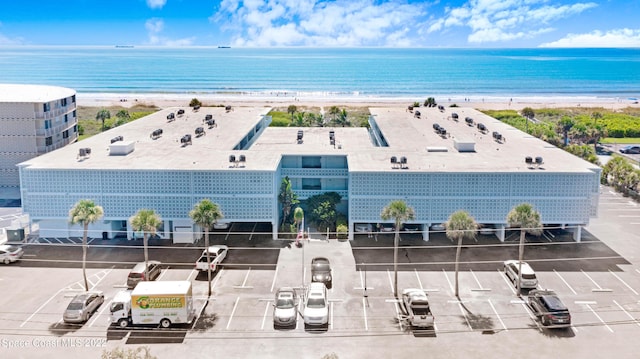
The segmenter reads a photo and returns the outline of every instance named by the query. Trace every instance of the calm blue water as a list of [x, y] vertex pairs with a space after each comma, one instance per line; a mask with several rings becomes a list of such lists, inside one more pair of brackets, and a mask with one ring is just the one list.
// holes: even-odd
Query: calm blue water
[[565, 96], [640, 97], [640, 49], [319, 49], [285, 48], [278, 49], [158, 48], [17, 47], [0, 47], [0, 83], [32, 83], [58, 85], [73, 88], [79, 93], [208, 93], [213, 94], [236, 93], [268, 94], [277, 91], [292, 94], [319, 94], [385, 96], [391, 97], [453, 95], [520, 96]]

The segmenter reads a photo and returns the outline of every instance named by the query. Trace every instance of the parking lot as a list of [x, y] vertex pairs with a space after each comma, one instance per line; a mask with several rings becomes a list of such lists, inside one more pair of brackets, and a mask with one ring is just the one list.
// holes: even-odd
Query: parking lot
[[[100, 240], [92, 242], [88, 278], [90, 287], [105, 292], [105, 302], [84, 325], [71, 325], [62, 323], [62, 313], [73, 295], [83, 290], [82, 273], [76, 260], [82, 256], [79, 246], [72, 243], [56, 243], [25, 246], [25, 261], [1, 267], [0, 292], [15, 294], [0, 296], [0, 353], [28, 357], [99, 357], [101, 349], [146, 344], [158, 358], [191, 355], [200, 356], [222, 350], [230, 357], [300, 357], [319, 358], [334, 351], [340, 358], [426, 354], [436, 357], [456, 357], [486, 352], [495, 357], [517, 354], [521, 357], [538, 357], [542, 355], [593, 357], [593, 353], [605, 353], [619, 358], [636, 357], [637, 345], [632, 338], [640, 334], [640, 250], [637, 245], [640, 222], [640, 206], [603, 186], [598, 217], [584, 232], [583, 243], [572, 242], [564, 230], [550, 230], [540, 237], [528, 237], [525, 258], [536, 271], [540, 288], [554, 289], [572, 314], [572, 326], [567, 329], [546, 329], [540, 325], [525, 302], [526, 290], [520, 297], [502, 270], [502, 261], [517, 257], [517, 236], [509, 236], [504, 244], [489, 236], [478, 236], [477, 241], [465, 242], [459, 276], [460, 299], [454, 296], [454, 245], [441, 234], [434, 234], [426, 245], [415, 235], [403, 234], [399, 254], [398, 288], [422, 288], [428, 293], [435, 322], [433, 330], [413, 331], [401, 317], [398, 303], [394, 300], [392, 235], [357, 236], [353, 242], [326, 241], [318, 236], [297, 249], [288, 241], [268, 241], [260, 236], [233, 234], [237, 229], [216, 232], [211, 243], [227, 243], [231, 249], [222, 269], [212, 279], [213, 296], [207, 305], [207, 274], [197, 272], [192, 265], [202, 249], [188, 246], [164, 248], [163, 242], [150, 251], [152, 257], [165, 263], [159, 280], [192, 280], [199, 317], [193, 325], [168, 329], [146, 328], [115, 329], [109, 325], [109, 302], [124, 287], [129, 268], [142, 258], [140, 244], [131, 243], [129, 248], [115, 247]], [[310, 261], [315, 256], [329, 257], [333, 271], [333, 286], [329, 291], [329, 327], [324, 331], [306, 331], [300, 315], [295, 329], [274, 330], [272, 323], [273, 297], [278, 287], [291, 286], [301, 291], [310, 281]], [[64, 259], [54, 264], [52, 256]]]

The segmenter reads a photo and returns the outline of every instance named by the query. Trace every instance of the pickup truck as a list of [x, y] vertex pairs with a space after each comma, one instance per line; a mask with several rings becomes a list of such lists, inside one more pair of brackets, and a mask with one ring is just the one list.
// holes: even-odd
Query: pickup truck
[[402, 290], [402, 296], [401, 305], [404, 312], [407, 316], [409, 323], [412, 327], [423, 328], [434, 327], [434, 317], [431, 312], [427, 295], [424, 290], [420, 289], [411, 288]]
[[211, 271], [215, 271], [220, 263], [224, 260], [226, 256], [229, 248], [225, 245], [213, 245], [204, 250], [202, 254], [195, 264], [196, 269], [200, 271], [207, 271], [207, 252], [209, 252], [210, 261], [210, 265]]

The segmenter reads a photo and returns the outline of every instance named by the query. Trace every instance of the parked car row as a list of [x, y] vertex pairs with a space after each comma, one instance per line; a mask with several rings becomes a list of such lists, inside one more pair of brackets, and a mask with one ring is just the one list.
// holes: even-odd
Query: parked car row
[[527, 299], [527, 304], [539, 320], [543, 326], [556, 328], [567, 327], [571, 325], [571, 316], [568, 309], [553, 290], [549, 290], [537, 289], [539, 284], [536, 275], [534, 271], [528, 263], [515, 260], [508, 260], [504, 262], [504, 272], [516, 288], [519, 276], [520, 278], [520, 289], [532, 289], [528, 292]]

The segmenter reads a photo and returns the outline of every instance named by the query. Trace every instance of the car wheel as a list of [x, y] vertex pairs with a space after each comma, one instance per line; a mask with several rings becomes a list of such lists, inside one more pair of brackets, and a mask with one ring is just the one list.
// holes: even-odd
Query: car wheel
[[6, 266], [7, 265], [10, 264], [10, 260], [7, 258], [5, 258], [3, 262]]
[[127, 318], [120, 318], [117, 323], [120, 328], [125, 328], [127, 327], [129, 323]]
[[171, 321], [168, 319], [165, 318], [160, 321], [160, 326], [163, 328], [169, 328], [171, 324]]
[[549, 326], [550, 322], [549, 324], [549, 319], [545, 316], [542, 317], [542, 322], [543, 326]]

